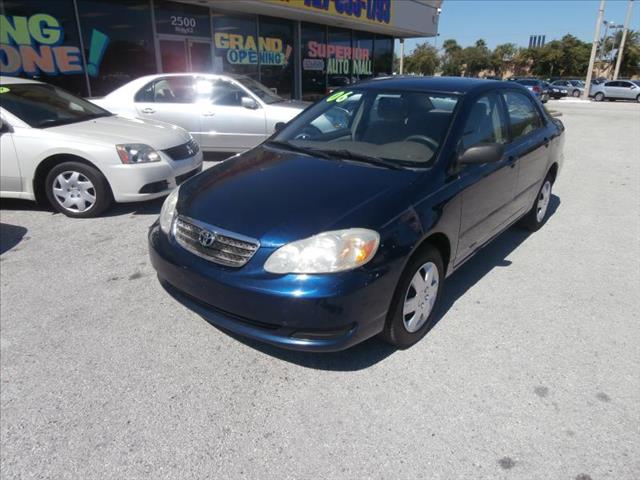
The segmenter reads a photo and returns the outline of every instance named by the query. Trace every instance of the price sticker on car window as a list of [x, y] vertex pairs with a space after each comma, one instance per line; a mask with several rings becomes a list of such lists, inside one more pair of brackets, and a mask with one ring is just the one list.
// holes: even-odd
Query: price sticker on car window
[[343, 102], [349, 98], [349, 96], [353, 94], [354, 93], [350, 91], [348, 92], [344, 92], [341, 91], [334, 93], [326, 99], [327, 103], [334, 102], [339, 103]]
[[11, 90], [7, 87], [0, 87], [0, 94], [6, 93], [10, 91]]

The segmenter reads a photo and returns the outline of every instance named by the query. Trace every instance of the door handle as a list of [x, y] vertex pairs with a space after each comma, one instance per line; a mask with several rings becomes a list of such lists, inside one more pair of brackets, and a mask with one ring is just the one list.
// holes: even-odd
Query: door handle
[[151, 114], [155, 113], [155, 110], [152, 108], [149, 107], [142, 109], [141, 112], [147, 114]]
[[206, 117], [210, 117], [215, 116], [215, 112], [206, 112], [202, 114], [202, 115]]

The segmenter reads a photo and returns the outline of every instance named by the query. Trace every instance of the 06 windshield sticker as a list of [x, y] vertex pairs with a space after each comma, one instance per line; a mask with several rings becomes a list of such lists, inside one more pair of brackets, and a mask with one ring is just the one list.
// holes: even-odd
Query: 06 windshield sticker
[[327, 98], [326, 101], [328, 103], [333, 102], [340, 103], [348, 99], [349, 96], [353, 94], [354, 93], [350, 91], [346, 92], [340, 91], [335, 93], [334, 93]]

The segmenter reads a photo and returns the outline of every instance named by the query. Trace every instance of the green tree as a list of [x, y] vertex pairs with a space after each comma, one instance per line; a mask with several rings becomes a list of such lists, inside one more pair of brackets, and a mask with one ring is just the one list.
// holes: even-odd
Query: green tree
[[[632, 30], [628, 30], [625, 43], [619, 75], [621, 77], [631, 77], [640, 74], [640, 32]], [[619, 46], [621, 41], [622, 31], [616, 33], [616, 41], [615, 45]], [[618, 52], [616, 52], [616, 56], [613, 62], [617, 61]]]
[[413, 73], [425, 75], [433, 75], [438, 67], [440, 62], [436, 49], [432, 46], [426, 43], [424, 43], [417, 46], [410, 55], [405, 58], [405, 71], [409, 73]]
[[455, 39], [448, 39], [443, 42], [443, 53], [441, 58], [442, 74], [448, 76], [458, 76], [462, 75], [463, 68], [462, 49]]
[[465, 67], [465, 75], [476, 77], [481, 71], [491, 67], [491, 55], [486, 43], [483, 39], [479, 39], [474, 46], [464, 48], [462, 51], [462, 57]]
[[491, 69], [494, 71], [495, 75], [502, 77], [505, 72], [509, 70], [513, 70], [513, 66], [514, 58], [518, 49], [516, 45], [512, 43], [508, 43], [497, 45], [491, 55], [490, 61]]

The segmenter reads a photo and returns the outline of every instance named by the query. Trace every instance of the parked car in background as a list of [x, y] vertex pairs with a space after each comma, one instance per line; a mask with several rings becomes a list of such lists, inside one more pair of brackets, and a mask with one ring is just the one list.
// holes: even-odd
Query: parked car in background
[[548, 101], [549, 97], [548, 93], [545, 91], [544, 87], [543, 82], [537, 79], [515, 79], [515, 82], [520, 84], [524, 86], [537, 98], [543, 103], [545, 103]]
[[640, 103], [640, 86], [633, 82], [628, 80], [617, 80], [613, 81], [608, 81], [591, 87], [590, 94], [596, 101], [611, 100], [634, 100]]
[[202, 155], [196, 142], [184, 129], [161, 122], [121, 118], [60, 88], [43, 83], [18, 78], [0, 77], [0, 197], [47, 201], [57, 210], [71, 217], [92, 217], [100, 214], [113, 202], [130, 202], [151, 199], [165, 195], [186, 179], [202, 170]]
[[[396, 77], [369, 81], [337, 91], [312, 106], [260, 146], [213, 167], [176, 189], [166, 200], [158, 220], [149, 230], [150, 259], [162, 283], [175, 298], [225, 330], [287, 348], [326, 351], [343, 349], [378, 334], [397, 347], [406, 348], [420, 340], [435, 323], [445, 278], [517, 220], [528, 229], [537, 230], [547, 221], [552, 189], [563, 159], [564, 129], [562, 122], [551, 117], [529, 91], [518, 84], [463, 78]], [[521, 291], [534, 290], [523, 285]]]
[[550, 98], [557, 99], [563, 98], [567, 96], [568, 92], [565, 87], [554, 86], [547, 82], [542, 82], [544, 90]]
[[187, 73], [174, 74], [159, 74], [142, 77], [128, 83], [100, 99], [91, 99], [94, 103], [121, 115], [137, 118], [154, 119], [178, 125], [191, 133], [204, 151], [237, 152], [253, 148], [272, 134], [276, 123], [289, 121], [308, 105], [300, 101], [286, 100], [252, 78], [238, 75], [222, 75]]
[[574, 97], [580, 97], [584, 91], [584, 83], [578, 80], [556, 80], [550, 83], [552, 87], [558, 87], [567, 89], [568, 94]]

